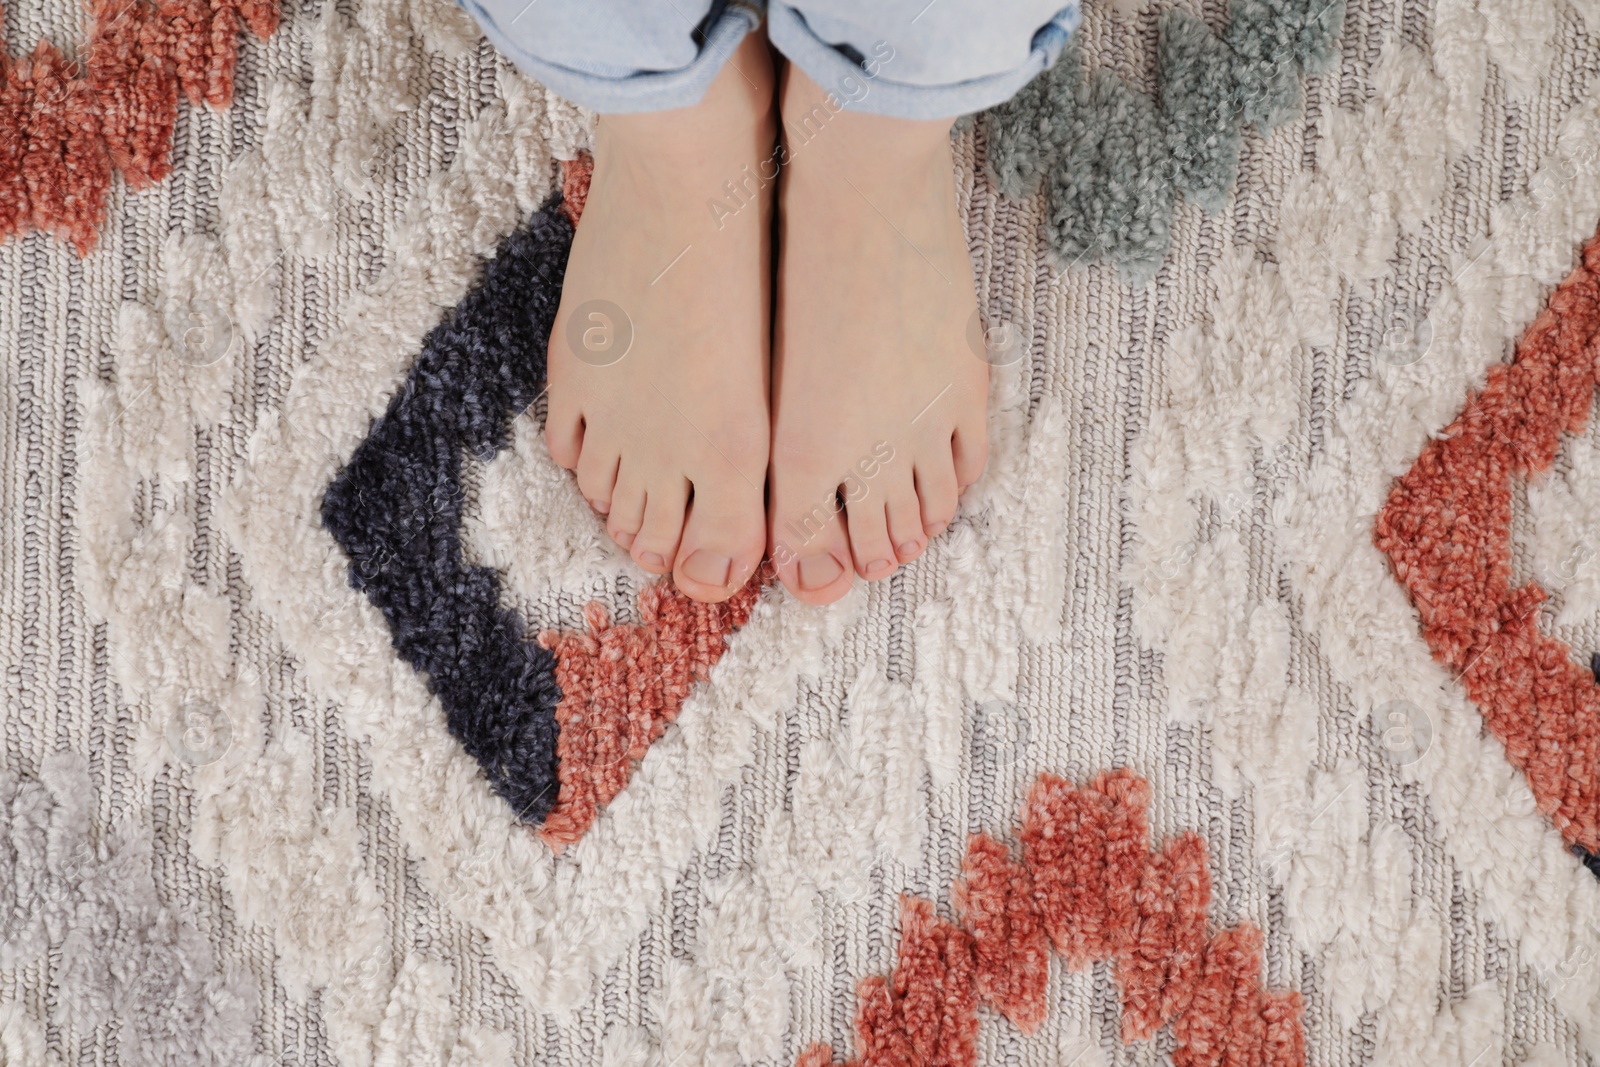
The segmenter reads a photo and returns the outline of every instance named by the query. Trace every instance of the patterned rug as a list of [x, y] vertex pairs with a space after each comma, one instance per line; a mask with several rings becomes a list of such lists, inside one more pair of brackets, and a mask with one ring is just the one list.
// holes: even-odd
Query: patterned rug
[[1592, 1065], [1600, 1059], [1600, 523], [1600, 12], [1595, 0], [1257, 0], [1094, 3], [1064, 60], [1014, 101], [957, 127], [957, 177], [993, 362], [991, 467], [924, 559], [824, 610], [757, 581], [724, 606], [699, 606], [631, 566], [542, 447], [544, 348], [588, 181], [589, 116], [513, 71], [443, 0], [6, 0], [0, 87], [0, 663], [5, 667], [0, 802], [0, 1065], [949, 1065]]

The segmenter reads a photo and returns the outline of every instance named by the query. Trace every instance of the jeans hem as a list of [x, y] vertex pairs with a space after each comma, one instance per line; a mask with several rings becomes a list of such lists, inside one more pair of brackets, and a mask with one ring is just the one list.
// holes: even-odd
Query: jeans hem
[[[891, 81], [880, 72], [871, 74], [816, 35], [796, 9], [774, 1], [767, 10], [768, 36], [774, 47], [827, 91], [831, 91], [844, 109], [908, 119], [943, 119], [972, 113], [1004, 103], [1056, 60], [1082, 19], [1076, 1], [1063, 9], [1034, 34], [1028, 59], [1012, 70], [948, 85], [922, 85]], [[697, 104], [745, 35], [761, 24], [760, 0], [736, 0], [728, 4], [708, 29], [698, 56], [684, 67], [666, 71], [589, 72], [543, 60], [525, 50], [487, 13], [480, 0], [457, 0], [494, 44], [523, 71], [560, 96], [599, 113], [637, 113], [675, 109]]]
[[524, 72], [560, 96], [595, 112], [617, 114], [668, 110], [696, 105], [747, 33], [759, 26], [760, 12], [744, 3], [730, 3], [706, 33], [705, 42], [694, 62], [671, 71], [637, 71], [611, 76], [587, 72], [542, 60], [521, 48], [476, 0], [456, 0], [476, 22], [493, 44]]
[[[1081, 22], [1081, 11], [1076, 3], [1064, 8], [1034, 35], [1031, 51], [1025, 63], [1009, 71], [948, 85], [929, 86], [890, 81], [880, 74], [871, 75], [816, 35], [794, 9], [775, 1], [768, 9], [768, 35], [773, 46], [824, 89], [833, 92], [845, 109], [907, 119], [949, 119], [993, 107], [1010, 99], [1033, 78], [1053, 64]], [[852, 93], [848, 89], [853, 85], [864, 87]]]

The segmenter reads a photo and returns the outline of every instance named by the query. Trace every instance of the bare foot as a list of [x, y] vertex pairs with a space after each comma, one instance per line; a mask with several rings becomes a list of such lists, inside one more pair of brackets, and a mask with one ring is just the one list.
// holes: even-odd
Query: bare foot
[[853, 573], [867, 580], [883, 579], [918, 556], [955, 516], [959, 491], [979, 478], [986, 461], [987, 366], [967, 341], [976, 310], [970, 259], [956, 201], [949, 122], [916, 122], [837, 110], [812, 79], [790, 65], [779, 96], [789, 156], [781, 187], [777, 309], [774, 339], [773, 445], [768, 515], [770, 550], [782, 582], [804, 602], [830, 603], [846, 593]]
[[547, 443], [553, 460], [576, 472], [579, 488], [597, 511], [608, 516], [607, 531], [647, 572], [672, 573], [679, 588], [695, 599], [715, 603], [737, 592], [759, 564], [765, 544], [763, 493], [769, 438], [767, 419], [771, 203], [770, 164], [776, 131], [773, 72], [764, 39], [752, 33], [697, 106], [665, 112], [603, 116], [597, 124], [592, 184], [566, 269], [562, 299], [550, 343]]

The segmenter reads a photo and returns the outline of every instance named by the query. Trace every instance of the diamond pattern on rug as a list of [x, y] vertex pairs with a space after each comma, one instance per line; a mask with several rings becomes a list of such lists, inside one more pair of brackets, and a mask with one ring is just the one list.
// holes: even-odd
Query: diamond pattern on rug
[[[759, 576], [726, 604], [694, 603], [664, 581], [640, 595], [641, 625], [613, 627], [602, 605], [586, 608], [587, 634], [539, 633], [538, 625], [502, 605], [502, 577], [491, 568], [467, 563], [460, 534], [464, 496], [462, 467], [469, 454], [487, 463], [508, 444], [511, 423], [542, 394], [547, 340], [560, 298], [561, 276], [579, 207], [558, 195], [501, 245], [479, 284], [428, 337], [407, 381], [322, 497], [322, 520], [350, 558], [350, 582], [384, 613], [398, 654], [424, 678], [443, 706], [450, 732], [479, 764], [498, 794], [557, 851], [579, 839], [674, 717], [693, 684], [703, 679], [725, 649], [725, 638], [747, 619], [761, 585]], [[566, 193], [581, 206], [589, 169], [582, 163], [564, 167]]]
[[1585, 429], [1593, 401], [1600, 350], [1600, 238], [1589, 241], [1575, 270], [1550, 297], [1547, 307], [1522, 338], [1513, 363], [1492, 367], [1486, 384], [1424, 450], [1393, 488], [1374, 526], [1374, 543], [1391, 558], [1395, 576], [1410, 594], [1433, 656], [1449, 667], [1477, 705], [1514, 766], [1525, 774], [1539, 805], [1577, 855], [1600, 877], [1600, 684], [1565, 642], [1541, 632], [1536, 614], [1548, 595], [1536, 582], [1512, 588], [1512, 482], [1551, 469], [1564, 436]]
[[67, 241], [83, 256], [95, 246], [113, 173], [121, 173], [132, 190], [168, 177], [180, 92], [191, 102], [225, 108], [232, 101], [240, 29], [246, 27], [262, 40], [275, 32], [280, 17], [276, 0], [90, 0], [90, 36], [72, 60], [50, 41], [40, 41], [29, 56], [13, 59], [0, 54], [0, 240], [35, 228]]

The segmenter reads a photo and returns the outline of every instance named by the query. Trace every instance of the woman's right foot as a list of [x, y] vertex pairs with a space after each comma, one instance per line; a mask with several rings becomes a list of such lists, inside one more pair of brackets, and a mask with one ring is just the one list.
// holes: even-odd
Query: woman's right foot
[[673, 575], [677, 586], [694, 599], [715, 603], [742, 588], [760, 562], [766, 542], [763, 494], [770, 438], [767, 412], [775, 111], [773, 70], [763, 37], [750, 34], [696, 106], [670, 111], [602, 117], [597, 124], [592, 183], [566, 268], [562, 299], [549, 345], [548, 449], [555, 462], [576, 472], [580, 491], [607, 520], [608, 533], [648, 572]]

